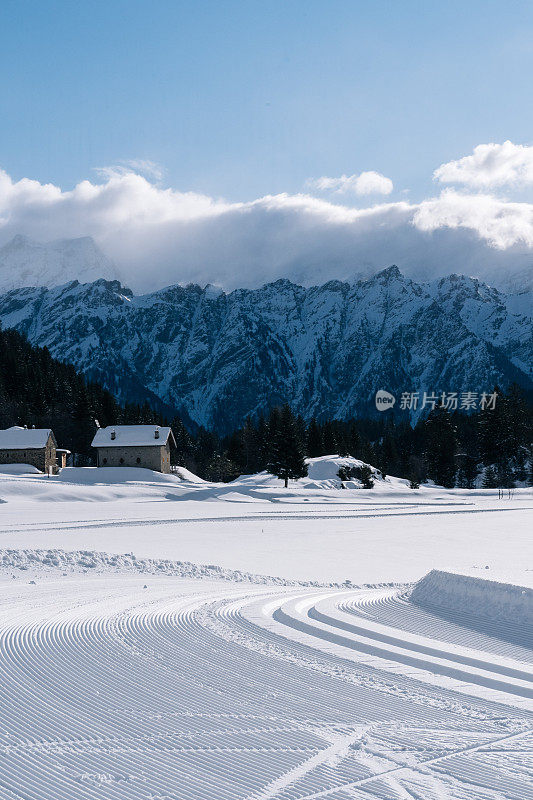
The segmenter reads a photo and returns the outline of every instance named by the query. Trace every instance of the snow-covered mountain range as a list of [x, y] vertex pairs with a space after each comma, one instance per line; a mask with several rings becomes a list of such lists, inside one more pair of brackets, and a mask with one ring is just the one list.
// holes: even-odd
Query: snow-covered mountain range
[[36, 242], [23, 235], [17, 235], [0, 249], [0, 291], [7, 291], [14, 288], [33, 286], [51, 286], [63, 284], [69, 281], [91, 282], [100, 278], [113, 279], [120, 278], [117, 269], [98, 247], [92, 238], [88, 236], [72, 239], [65, 239], [44, 243]]
[[344, 417], [373, 410], [375, 390], [385, 389], [397, 396], [409, 391], [485, 392], [514, 380], [529, 388], [532, 348], [529, 294], [507, 296], [471, 278], [455, 275], [422, 285], [405, 278], [394, 265], [369, 279], [349, 284], [333, 281], [308, 289], [283, 279], [256, 289], [226, 293], [211, 286], [175, 286], [137, 297], [117, 281], [72, 282], [55, 288], [19, 288], [0, 296], [0, 319], [4, 327], [15, 327], [36, 344], [46, 345], [54, 356], [73, 363], [89, 375], [100, 380], [122, 399], [156, 396], [202, 425], [227, 430], [241, 423], [245, 416], [287, 400], [306, 417]]

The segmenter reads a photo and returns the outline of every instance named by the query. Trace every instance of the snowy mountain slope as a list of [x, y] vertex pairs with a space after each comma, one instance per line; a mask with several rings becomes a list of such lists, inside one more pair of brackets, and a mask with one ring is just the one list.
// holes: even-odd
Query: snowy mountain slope
[[53, 355], [71, 362], [124, 399], [146, 392], [183, 411], [199, 424], [228, 431], [250, 414], [287, 400], [306, 417], [347, 417], [357, 412], [373, 411], [376, 389], [387, 389], [397, 396], [406, 391], [490, 391], [496, 382], [504, 386], [514, 379], [529, 387], [527, 366], [531, 361], [531, 319], [524, 313], [526, 306], [473, 279], [453, 275], [434, 283], [418, 284], [404, 277], [396, 267], [391, 267], [369, 279], [352, 284], [335, 281], [307, 289], [283, 279], [254, 290], [237, 290], [227, 294], [195, 285], [170, 287], [138, 298], [116, 281], [101, 280], [83, 285], [76, 281], [50, 289], [18, 289], [0, 296], [0, 319], [4, 327], [16, 327], [34, 343], [48, 346]]
[[100, 250], [89, 236], [72, 239], [67, 239], [44, 243], [35, 242], [24, 236], [17, 235], [0, 249], [0, 290], [5, 291], [15, 288], [32, 286], [37, 287], [44, 286], [49, 287], [77, 279], [82, 282], [90, 282], [102, 278], [113, 279], [118, 277], [118, 272], [112, 263]]

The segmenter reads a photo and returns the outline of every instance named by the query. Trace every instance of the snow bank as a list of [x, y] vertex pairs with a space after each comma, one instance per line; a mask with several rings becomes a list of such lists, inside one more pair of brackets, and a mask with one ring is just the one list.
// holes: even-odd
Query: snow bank
[[181, 480], [186, 481], [193, 483], [198, 483], [202, 484], [207, 482], [184, 467], [180, 466], [176, 466], [172, 475], [180, 478]]
[[241, 582], [282, 585], [319, 585], [315, 582], [300, 582], [235, 570], [226, 569], [216, 565], [199, 565], [187, 562], [164, 559], [138, 559], [133, 553], [115, 554], [85, 550], [69, 551], [58, 549], [5, 549], [0, 551], [0, 571], [5, 573], [14, 570], [29, 571], [32, 575], [61, 570], [67, 573], [132, 573], [173, 576], [183, 578], [217, 579]]
[[226, 568], [214, 564], [204, 565], [185, 561], [165, 559], [137, 558], [133, 553], [117, 554], [88, 550], [66, 551], [62, 549], [0, 549], [0, 575], [15, 577], [14, 569], [29, 577], [40, 577], [60, 572], [64, 575], [69, 574], [128, 574], [159, 575], [190, 579], [215, 579], [240, 583], [297, 587], [360, 588], [371, 589], [396, 587], [400, 584], [387, 582], [366, 583], [356, 587], [348, 581], [343, 583], [290, 579]]
[[64, 467], [54, 479], [55, 482], [70, 483], [81, 485], [100, 485], [107, 484], [112, 485], [132, 482], [149, 483], [167, 483], [174, 484], [179, 483], [181, 479], [176, 477], [172, 474], [166, 474], [144, 468], [136, 467]]
[[528, 626], [533, 625], [533, 589], [508, 583], [503, 583], [478, 577], [433, 570], [416, 584], [410, 595], [410, 601], [420, 606], [438, 607], [457, 612], [460, 616], [466, 612], [478, 616], [496, 620], [507, 621]]
[[41, 471], [35, 467], [35, 466], [23, 463], [17, 463], [15, 464], [0, 464], [0, 474], [22, 475], [23, 474], [37, 474], [42, 475]]

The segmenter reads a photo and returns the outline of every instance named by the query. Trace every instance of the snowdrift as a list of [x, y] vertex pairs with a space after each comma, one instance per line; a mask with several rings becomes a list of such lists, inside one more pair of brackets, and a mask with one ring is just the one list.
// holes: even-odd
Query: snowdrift
[[0, 474], [12, 475], [16, 475], [35, 474], [42, 475], [41, 471], [37, 468], [35, 466], [23, 463], [14, 463], [12, 464], [0, 464]]
[[494, 620], [506, 621], [527, 626], [533, 625], [533, 588], [504, 583], [488, 579], [436, 570], [433, 570], [416, 584], [410, 595], [410, 601], [420, 606], [433, 609], [437, 607], [460, 614], [467, 612], [473, 615]]
[[184, 478], [173, 474], [164, 474], [146, 469], [133, 467], [67, 467], [62, 469], [59, 474], [50, 477], [27, 465], [23, 465], [24, 469], [14, 472], [0, 471], [0, 497], [6, 502], [80, 502], [99, 503], [129, 498], [131, 502], [159, 499], [184, 493], [187, 484]]

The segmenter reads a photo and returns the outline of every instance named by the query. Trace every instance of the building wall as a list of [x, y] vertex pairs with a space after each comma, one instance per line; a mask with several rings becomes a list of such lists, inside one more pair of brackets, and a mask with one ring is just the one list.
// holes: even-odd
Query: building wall
[[99, 467], [114, 466], [118, 466], [141, 467], [165, 473], [170, 473], [170, 448], [168, 444], [153, 445], [155, 446], [97, 447], [98, 458], [97, 463]]
[[53, 472], [57, 471], [56, 454], [56, 448], [51, 437], [49, 437], [46, 447], [25, 450], [21, 449], [5, 450], [0, 449], [0, 464], [29, 464], [44, 472], [48, 472], [51, 467]]

